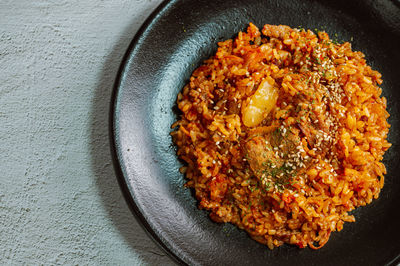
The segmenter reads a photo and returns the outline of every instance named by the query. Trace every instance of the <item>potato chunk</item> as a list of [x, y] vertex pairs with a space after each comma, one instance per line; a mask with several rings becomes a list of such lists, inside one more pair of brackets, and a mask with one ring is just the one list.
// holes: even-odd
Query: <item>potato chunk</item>
[[275, 107], [278, 96], [278, 92], [277, 88], [273, 86], [274, 80], [271, 78], [267, 78], [262, 81], [254, 94], [250, 98], [250, 100], [247, 105], [244, 106], [242, 110], [242, 119], [245, 126], [249, 127], [253, 127], [259, 125], [268, 113]]

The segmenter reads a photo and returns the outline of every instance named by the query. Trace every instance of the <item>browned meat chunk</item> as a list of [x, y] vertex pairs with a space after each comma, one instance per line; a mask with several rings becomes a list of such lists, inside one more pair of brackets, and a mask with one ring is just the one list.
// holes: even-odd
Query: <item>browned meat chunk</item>
[[263, 27], [262, 32], [265, 36], [276, 38], [283, 39], [285, 34], [293, 31], [294, 30], [289, 27], [284, 25], [278, 25], [280, 26], [267, 24]]
[[267, 138], [258, 136], [251, 139], [247, 142], [245, 146], [246, 152], [246, 157], [249, 163], [251, 170], [257, 175], [261, 174], [261, 172], [265, 167], [266, 163], [271, 163], [277, 167], [281, 167], [284, 161], [280, 157], [275, 155], [273, 148], [269, 142], [267, 142]]
[[248, 140], [245, 145], [245, 154], [250, 166], [251, 170], [257, 175], [261, 174], [262, 170], [263, 170], [267, 167], [278, 168], [282, 167], [285, 162], [288, 158], [288, 154], [292, 153], [296, 151], [296, 147], [300, 144], [300, 139], [297, 131], [293, 132], [287, 131], [283, 133], [279, 128], [274, 131], [266, 134], [253, 137]]

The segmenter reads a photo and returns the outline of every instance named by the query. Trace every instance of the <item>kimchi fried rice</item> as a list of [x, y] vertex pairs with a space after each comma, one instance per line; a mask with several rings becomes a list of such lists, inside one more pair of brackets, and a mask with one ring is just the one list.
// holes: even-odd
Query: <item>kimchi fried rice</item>
[[367, 65], [363, 52], [352, 52], [350, 43], [339, 44], [331, 40], [326, 32], [315, 32], [296, 29], [286, 26], [265, 25], [261, 31], [251, 23], [246, 32], [239, 32], [236, 38], [220, 42], [216, 53], [193, 72], [189, 82], [178, 95], [177, 104], [181, 112], [180, 120], [171, 125], [176, 130], [171, 133], [177, 148], [177, 154], [186, 164], [180, 170], [188, 180], [186, 186], [194, 189], [201, 209], [209, 210], [211, 218], [217, 222], [229, 222], [247, 231], [252, 238], [272, 249], [285, 243], [316, 249], [321, 248], [329, 239], [331, 232], [342, 230], [344, 222], [354, 222], [355, 218], [349, 212], [377, 198], [384, 183], [385, 165], [381, 162], [385, 151], [392, 145], [386, 140], [390, 125], [387, 121], [386, 100], [381, 94], [381, 74]]

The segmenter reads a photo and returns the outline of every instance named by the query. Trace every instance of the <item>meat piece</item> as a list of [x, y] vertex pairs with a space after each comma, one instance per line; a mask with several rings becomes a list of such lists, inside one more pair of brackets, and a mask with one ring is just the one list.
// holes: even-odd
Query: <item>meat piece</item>
[[300, 144], [300, 139], [298, 135], [298, 131], [292, 132], [288, 131], [283, 134], [278, 127], [276, 130], [262, 135], [258, 135], [249, 139], [244, 145], [245, 149], [245, 154], [251, 169], [255, 175], [259, 176], [266, 167], [272, 167], [278, 169], [283, 165], [288, 158], [288, 154], [295, 152], [296, 148]]
[[284, 25], [278, 25], [280, 26], [266, 24], [263, 28], [262, 33], [266, 36], [276, 38], [283, 39], [286, 33], [289, 33], [293, 31], [293, 29], [288, 26]]
[[260, 136], [258, 136], [253, 138], [246, 142], [245, 146], [246, 154], [246, 159], [247, 159], [251, 169], [258, 177], [261, 173], [267, 163], [273, 163], [277, 168], [281, 167], [284, 161], [280, 157], [275, 155], [273, 148], [269, 142], [267, 142], [267, 138]]
[[310, 113], [310, 117], [312, 121], [319, 121], [316, 124], [317, 129], [321, 130], [325, 132], [329, 132], [329, 127], [326, 122], [325, 120], [325, 116], [320, 112], [314, 111]]
[[320, 151], [321, 149], [324, 155], [328, 144], [325, 139], [325, 136], [329, 135], [329, 127], [323, 114], [316, 112], [311, 112], [310, 117], [312, 121], [318, 121], [317, 123], [308, 121], [307, 119], [302, 120], [298, 125], [301, 131], [305, 136], [309, 146], [312, 148], [318, 146]]
[[307, 141], [311, 148], [313, 148], [316, 142], [316, 138], [317, 130], [313, 127], [311, 126], [309, 122], [301, 122], [299, 125], [299, 127], [302, 132], [306, 138]]

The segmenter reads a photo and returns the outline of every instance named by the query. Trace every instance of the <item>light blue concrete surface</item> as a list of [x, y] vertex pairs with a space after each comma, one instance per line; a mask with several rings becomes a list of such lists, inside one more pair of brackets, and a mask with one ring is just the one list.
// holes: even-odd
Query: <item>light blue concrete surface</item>
[[160, 0], [117, 0], [113, 1], [91, 0], [37, 0], [0, 0], [0, 7], [0, 178], [0, 265], [34, 265], [47, 264], [85, 265], [172, 264], [171, 260], [149, 239], [127, 208], [116, 181], [110, 157], [108, 137], [108, 108], [113, 82], [122, 56], [135, 33]]

